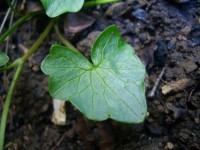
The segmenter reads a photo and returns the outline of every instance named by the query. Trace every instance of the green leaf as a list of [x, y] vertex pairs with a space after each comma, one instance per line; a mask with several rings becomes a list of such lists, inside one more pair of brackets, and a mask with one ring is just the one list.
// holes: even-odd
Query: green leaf
[[9, 59], [9, 57], [1, 51], [0, 52], [0, 66], [1, 66], [7, 63]]
[[85, 0], [41, 0], [42, 3], [46, 11], [46, 14], [50, 17], [52, 17], [50, 18], [56, 17], [66, 12], [77, 12], [82, 8], [84, 1]]
[[97, 39], [92, 49], [91, 56], [92, 63], [79, 53], [62, 46], [54, 45], [51, 48], [50, 54], [46, 57], [41, 66], [43, 72], [50, 76], [49, 90], [51, 95], [55, 98], [64, 100], [68, 100], [86, 116], [90, 119], [100, 121], [110, 118], [120, 122], [133, 123], [139, 123], [143, 121], [146, 115], [147, 108], [146, 107], [146, 103], [144, 82], [145, 74], [145, 67], [136, 55], [133, 48], [121, 39], [119, 31], [114, 25], [107, 28]]

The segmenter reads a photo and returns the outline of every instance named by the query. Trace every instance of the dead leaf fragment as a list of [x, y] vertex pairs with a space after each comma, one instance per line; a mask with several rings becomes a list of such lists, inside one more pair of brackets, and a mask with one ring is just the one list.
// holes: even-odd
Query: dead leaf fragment
[[73, 35], [80, 32], [85, 29], [91, 26], [95, 21], [95, 19], [94, 18], [89, 16], [82, 13], [72, 13], [68, 14], [65, 20], [64, 25], [64, 31], [67, 36], [69, 35]]
[[54, 99], [53, 102], [53, 107], [54, 109], [52, 117], [52, 122], [57, 125], [65, 125], [66, 123], [66, 116], [65, 105], [65, 101], [59, 100]]

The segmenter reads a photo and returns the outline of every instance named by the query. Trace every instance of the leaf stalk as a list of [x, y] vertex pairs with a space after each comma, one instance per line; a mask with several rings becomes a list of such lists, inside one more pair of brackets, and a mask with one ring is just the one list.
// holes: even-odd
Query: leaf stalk
[[106, 4], [114, 2], [118, 2], [121, 0], [98, 0], [100, 1], [94, 0], [96, 1], [88, 1], [84, 3], [84, 7], [90, 7], [98, 5]]
[[65, 38], [65, 36], [64, 38], [60, 32], [59, 27], [58, 29], [58, 24], [55, 24], [54, 28], [58, 36], [58, 37], [63, 44], [67, 47], [75, 51], [79, 51], [68, 41], [68, 39]]
[[22, 63], [18, 66], [13, 79], [8, 93], [6, 99], [5, 104], [3, 110], [0, 127], [0, 150], [3, 150], [4, 144], [5, 131], [6, 127], [6, 122], [8, 114], [11, 101], [15, 87], [18, 79], [21, 73], [23, 66], [24, 63]]
[[36, 15], [40, 15], [44, 13], [43, 11], [39, 11], [35, 12], [32, 12], [27, 14], [22, 17], [14, 24], [13, 25], [13, 26], [6, 31], [0, 38], [0, 43], [1, 43], [13, 32], [22, 24], [28, 19], [31, 17], [35, 16]]

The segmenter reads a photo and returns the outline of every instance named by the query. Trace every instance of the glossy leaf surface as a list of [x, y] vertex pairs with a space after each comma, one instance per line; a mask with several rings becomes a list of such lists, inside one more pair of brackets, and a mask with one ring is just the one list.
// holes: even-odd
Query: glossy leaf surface
[[91, 58], [92, 63], [79, 53], [62, 46], [54, 45], [51, 48], [50, 54], [44, 60], [41, 67], [44, 73], [48, 75], [50, 79], [49, 84], [49, 89], [50, 93], [54, 98], [68, 100], [87, 117], [90, 119], [100, 121], [110, 118], [120, 122], [133, 123], [139, 123], [143, 121], [146, 115], [146, 103], [144, 82], [145, 74], [145, 67], [136, 55], [132, 47], [124, 42], [120, 35], [119, 31], [116, 26], [110, 26], [98, 37], [92, 49]]
[[46, 13], [49, 17], [54, 18], [52, 17], [56, 17], [66, 12], [75, 12], [79, 11], [82, 7], [84, 2], [84, 0], [41, 0], [42, 3], [46, 11]]

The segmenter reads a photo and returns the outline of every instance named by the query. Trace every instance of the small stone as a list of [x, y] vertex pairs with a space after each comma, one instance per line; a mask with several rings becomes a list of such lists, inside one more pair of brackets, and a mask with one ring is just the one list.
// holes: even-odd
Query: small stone
[[148, 113], [147, 111], [147, 117], [151, 116], [150, 115], [149, 111]]
[[145, 10], [144, 9], [140, 9], [140, 8], [132, 12], [132, 15], [138, 19], [143, 21], [146, 22], [147, 22], [147, 14]]
[[164, 112], [165, 109], [164, 108], [162, 105], [158, 105], [157, 108], [159, 112]]
[[175, 43], [173, 41], [169, 41], [167, 45], [168, 50], [171, 50], [175, 48]]
[[174, 144], [170, 142], [167, 142], [166, 147], [165, 145], [165, 149], [170, 150], [174, 149]]
[[43, 113], [47, 111], [49, 107], [49, 105], [48, 104], [44, 104], [41, 109], [42, 114]]
[[200, 67], [196, 72], [199, 76], [200, 74]]
[[195, 119], [195, 123], [199, 124], [200, 122], [199, 118], [195, 118], [194, 121]]
[[29, 141], [29, 137], [27, 136], [23, 136], [23, 140], [25, 141]]
[[32, 68], [32, 69], [34, 72], [38, 72], [40, 69], [38, 65], [34, 65]]
[[181, 32], [185, 35], [187, 35], [189, 32], [190, 34], [191, 28], [190, 26], [185, 26], [182, 30], [181, 28]]
[[150, 43], [151, 39], [151, 37], [149, 33], [148, 32], [144, 32], [144, 33], [139, 34], [139, 38], [142, 42], [143, 43], [145, 44]]
[[187, 141], [189, 137], [189, 135], [185, 133], [181, 132], [179, 135], [179, 136], [182, 140], [183, 141]]
[[154, 103], [155, 105], [159, 105], [161, 103], [157, 100], [155, 100]]
[[32, 125], [30, 124], [27, 125], [28, 130], [32, 131]]
[[124, 2], [117, 2], [119, 3], [114, 3], [109, 7], [105, 13], [106, 15], [107, 16], [115, 18], [120, 16], [127, 12], [127, 10], [130, 8], [128, 8], [126, 3]]
[[183, 67], [186, 72], [187, 73], [188, 73], [192, 72], [198, 68], [198, 67], [195, 63], [195, 62], [191, 60], [187, 60], [182, 62], [181, 63], [182, 68]]

